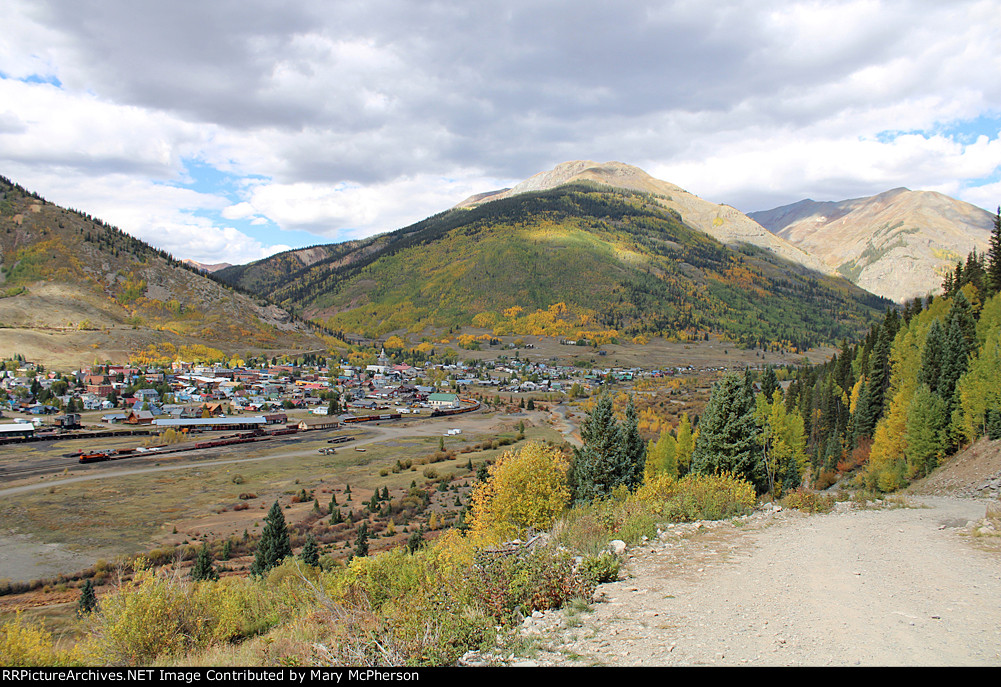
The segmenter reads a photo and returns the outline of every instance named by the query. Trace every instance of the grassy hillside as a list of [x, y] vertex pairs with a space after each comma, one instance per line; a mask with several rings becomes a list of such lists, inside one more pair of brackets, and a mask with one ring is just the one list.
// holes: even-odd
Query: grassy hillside
[[[594, 338], [653, 334], [692, 339], [712, 332], [741, 342], [777, 343], [806, 347], [850, 336], [867, 327], [874, 312], [887, 304], [843, 280], [811, 272], [751, 246], [736, 252], [686, 224], [647, 195], [588, 184], [574, 184], [552, 190], [523, 194], [470, 209], [451, 210], [382, 237], [355, 250], [341, 251], [270, 282], [272, 297], [283, 306], [324, 321], [329, 327], [376, 337], [395, 330], [423, 331], [429, 328], [481, 327], [495, 334], [539, 334]], [[273, 261], [270, 275], [281, 271]]]
[[316, 348], [323, 344], [307, 325], [263, 300], [251, 298], [212, 279], [163, 252], [89, 215], [56, 206], [0, 177], [0, 347], [2, 352], [61, 357], [75, 349], [81, 360], [92, 361], [94, 357], [122, 359], [153, 344], [196, 345], [231, 353], [255, 349]]

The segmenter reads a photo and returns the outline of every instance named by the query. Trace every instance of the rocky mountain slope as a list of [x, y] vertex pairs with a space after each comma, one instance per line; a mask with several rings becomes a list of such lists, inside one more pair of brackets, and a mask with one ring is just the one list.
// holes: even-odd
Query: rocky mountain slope
[[550, 170], [539, 173], [509, 189], [478, 194], [464, 200], [455, 207], [467, 208], [533, 191], [542, 191], [577, 182], [587, 181], [652, 195], [652, 200], [665, 208], [677, 212], [685, 223], [708, 234], [722, 243], [731, 246], [747, 243], [767, 250], [785, 259], [824, 273], [832, 273], [829, 266], [808, 252], [777, 237], [731, 206], [714, 204], [686, 191], [677, 185], [654, 178], [641, 169], [621, 162], [599, 163], [587, 160], [563, 162]]
[[5, 179], [0, 179], [0, 355], [20, 354], [51, 364], [77, 365], [100, 360], [123, 361], [139, 351], [199, 346], [231, 354], [259, 350], [324, 348], [324, 343], [310, 326], [268, 302], [239, 293], [141, 241], [86, 214], [58, 207]]
[[979, 252], [986, 251], [994, 217], [983, 209], [938, 193], [897, 188], [874, 196], [834, 202], [819, 202], [808, 200], [766, 211], [750, 213], [749, 217], [787, 241], [822, 260], [828, 268], [834, 269], [862, 288], [899, 302], [938, 291], [945, 272], [975, 249]]

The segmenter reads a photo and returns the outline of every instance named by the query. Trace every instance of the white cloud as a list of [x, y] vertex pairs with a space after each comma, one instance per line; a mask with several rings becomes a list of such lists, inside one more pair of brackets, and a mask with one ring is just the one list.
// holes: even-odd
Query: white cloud
[[270, 218], [284, 228], [303, 230], [338, 241], [351, 239], [401, 228], [452, 206], [467, 197], [483, 190], [483, 183], [493, 184], [488, 188], [499, 188], [504, 182], [486, 178], [474, 172], [459, 171], [452, 177], [425, 175], [395, 179], [385, 183], [364, 185], [350, 182], [334, 186], [309, 183], [281, 184], [275, 183], [263, 184], [253, 189], [249, 203], [255, 212]]
[[[505, 186], [566, 159], [622, 160], [718, 202], [753, 211], [806, 197], [838, 199], [895, 187], [952, 189], [968, 198], [990, 195], [998, 168], [998, 131], [966, 144], [945, 133], [955, 121], [1001, 116], [1001, 29], [994, 0], [937, 3], [920, 0], [759, 3], [753, 0], [635, 2], [623, 4], [581, 0], [567, 13], [565, 2], [514, 0], [501, 4], [446, 2], [417, 5], [400, 0], [334, 3], [306, 0], [280, 7], [264, 0], [180, 0], [136, 10], [128, 0], [8, 0], [0, 40], [0, 169], [23, 185], [108, 219], [185, 257], [189, 245], [208, 261], [232, 261], [224, 252], [256, 256], [284, 238], [241, 232], [228, 225], [239, 222], [251, 233], [273, 224], [336, 239], [395, 229], [449, 207], [468, 195]], [[235, 179], [227, 190], [202, 186], [184, 167], [192, 159]], [[19, 82], [35, 77], [60, 84]]]

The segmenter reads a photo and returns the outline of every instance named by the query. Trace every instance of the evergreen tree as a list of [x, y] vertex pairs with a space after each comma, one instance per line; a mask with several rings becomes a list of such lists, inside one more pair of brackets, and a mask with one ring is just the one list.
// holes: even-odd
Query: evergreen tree
[[614, 416], [611, 396], [604, 392], [597, 401], [594, 409], [587, 420], [581, 425], [582, 447], [574, 449], [574, 458], [570, 473], [570, 482], [574, 500], [578, 503], [586, 503], [608, 496], [619, 481], [619, 469], [623, 463], [621, 439], [618, 425]]
[[942, 370], [943, 352], [945, 334], [940, 320], [936, 319], [929, 326], [926, 336], [924, 349], [922, 353], [922, 364], [918, 377], [918, 382], [926, 385], [932, 393], [937, 393]]
[[907, 447], [905, 456], [909, 466], [909, 477], [923, 477], [930, 473], [937, 465], [945, 450], [944, 433], [948, 418], [945, 402], [923, 383], [915, 393], [907, 413], [906, 430]]
[[777, 376], [773, 367], [769, 365], [766, 368], [761, 379], [761, 391], [766, 399], [772, 399], [775, 391], [781, 389]]
[[204, 542], [196, 558], [191, 574], [193, 580], [198, 581], [213, 581], [219, 579], [219, 575], [213, 564], [213, 559], [208, 547], [208, 543]]
[[962, 326], [957, 318], [951, 320], [946, 331], [943, 344], [941, 371], [937, 391], [951, 408], [956, 384], [961, 376], [966, 372], [970, 350], [970, 346], [963, 333]]
[[979, 294], [984, 294], [988, 279], [987, 272], [985, 266], [984, 256], [977, 253], [975, 247], [968, 255], [965, 269], [964, 270], [964, 284], [972, 284], [977, 290]]
[[985, 413], [985, 420], [986, 434], [990, 440], [997, 440], [1001, 439], [1001, 408], [988, 408]]
[[627, 407], [624, 421], [620, 428], [621, 463], [616, 486], [623, 483], [631, 492], [643, 482], [647, 450], [646, 444], [641, 437], [638, 428], [638, 415], [632, 398], [630, 397]]
[[699, 423], [699, 434], [692, 453], [691, 473], [713, 474], [725, 471], [748, 480], [761, 491], [767, 490], [767, 478], [761, 461], [757, 438], [758, 430], [754, 415], [755, 407], [754, 399], [749, 394], [744, 378], [736, 373], [729, 373], [714, 385], [709, 401]]
[[994, 226], [989, 243], [989, 248], [987, 258], [987, 272], [986, 285], [989, 296], [1001, 292], [1001, 206], [999, 206], [997, 214], [994, 221]]
[[423, 526], [418, 530], [413, 532], [409, 537], [406, 544], [408, 552], [412, 554], [424, 546], [425, 542], [423, 537], [424, 533]]
[[291, 545], [285, 519], [277, 499], [266, 516], [264, 529], [258, 543], [254, 562], [251, 567], [251, 573], [255, 575], [262, 575], [279, 564], [287, 557], [292, 555]]
[[976, 322], [969, 302], [960, 290], [954, 295], [948, 316], [942, 346], [940, 373], [936, 391], [947, 403], [947, 412], [951, 413], [955, 406], [954, 392], [957, 383], [968, 367], [970, 353], [976, 348]]
[[319, 566], [319, 550], [317, 542], [311, 532], [308, 536], [300, 553], [300, 559], [306, 564], [312, 566]]
[[95, 611], [97, 607], [97, 599], [92, 580], [86, 579], [81, 589], [81, 595], [78, 601], [77, 610], [77, 614], [81, 617]]
[[367, 556], [369, 551], [369, 534], [368, 532], [367, 521], [363, 521], [358, 528], [356, 537], [354, 555], [360, 557]]

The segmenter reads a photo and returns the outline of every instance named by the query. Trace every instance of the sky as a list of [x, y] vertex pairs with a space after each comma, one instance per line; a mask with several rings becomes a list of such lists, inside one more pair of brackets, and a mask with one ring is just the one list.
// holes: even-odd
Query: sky
[[451, 207], [474, 193], [504, 188], [566, 160], [624, 161], [711, 201], [752, 213], [809, 198], [820, 201], [867, 196], [897, 187], [938, 191], [993, 211], [1001, 199], [1001, 1], [867, 0], [792, 2], [749, 0], [592, 1], [346, 0], [174, 0], [157, 3], [132, 0], [0, 0], [0, 174], [54, 202], [101, 218], [171, 254], [205, 263], [245, 263], [290, 248], [349, 240], [399, 228]]

